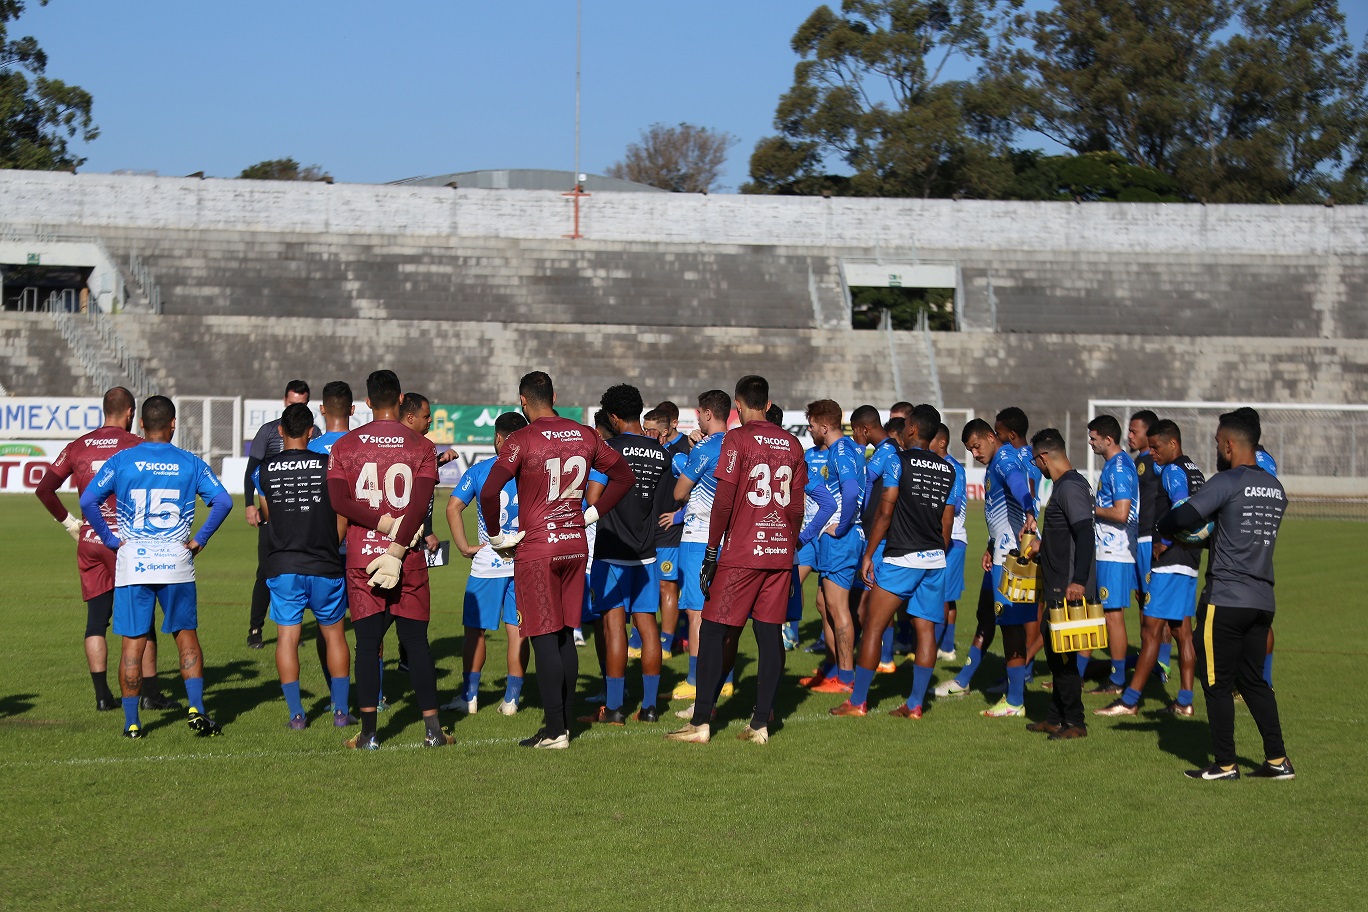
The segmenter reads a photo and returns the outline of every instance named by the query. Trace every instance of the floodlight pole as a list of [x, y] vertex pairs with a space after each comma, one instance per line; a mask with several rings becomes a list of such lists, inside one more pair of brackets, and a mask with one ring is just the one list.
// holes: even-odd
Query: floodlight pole
[[574, 168], [574, 189], [570, 192], [562, 195], [573, 198], [573, 226], [572, 233], [562, 237], [569, 239], [580, 239], [584, 236], [580, 233], [580, 199], [589, 195], [583, 192], [580, 167], [581, 139], [581, 81], [582, 59], [582, 8], [583, 0], [577, 0], [575, 99]]

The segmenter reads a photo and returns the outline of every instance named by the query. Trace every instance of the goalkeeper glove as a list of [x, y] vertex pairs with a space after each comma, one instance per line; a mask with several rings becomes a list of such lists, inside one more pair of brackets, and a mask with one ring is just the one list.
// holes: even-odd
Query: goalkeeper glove
[[384, 553], [369, 563], [366, 568], [366, 572], [371, 574], [369, 581], [371, 586], [383, 589], [392, 589], [398, 584], [400, 577], [404, 557], [407, 549], [397, 543], [392, 543]]
[[[396, 518], [386, 512], [377, 522], [376, 530], [382, 534], [393, 539], [403, 518], [402, 516]], [[411, 549], [416, 548], [424, 536], [420, 528], [415, 533], [407, 547]]]
[[501, 531], [489, 539], [489, 544], [499, 557], [506, 560], [511, 559], [514, 554], [514, 550], [518, 544], [525, 536], [525, 532], [520, 531], [506, 535]]
[[595, 506], [591, 505], [583, 512], [585, 527], [592, 525], [598, 521], [599, 517], [599, 513]]
[[60, 522], [73, 539], [79, 543], [81, 539], [81, 531], [82, 521], [69, 514]]
[[714, 546], [709, 546], [706, 550], [700, 574], [700, 588], [706, 602], [710, 588], [717, 569], [719, 548]]

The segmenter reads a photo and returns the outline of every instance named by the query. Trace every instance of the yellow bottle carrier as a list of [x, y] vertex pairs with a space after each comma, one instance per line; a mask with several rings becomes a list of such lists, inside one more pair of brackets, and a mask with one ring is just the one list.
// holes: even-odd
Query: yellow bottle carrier
[[1104, 611], [1101, 603], [1086, 603], [1082, 601], [1056, 602], [1047, 602], [1047, 607], [1052, 649], [1058, 653], [1103, 649], [1109, 646]]
[[1038, 539], [1033, 533], [1027, 533], [1022, 538], [1020, 548], [1011, 550], [1004, 561], [1003, 570], [998, 589], [999, 593], [1011, 602], [1022, 603], [1033, 603], [1037, 601], [1040, 567], [1037, 555], [1029, 558], [1024, 556], [1029, 553], [1031, 545]]

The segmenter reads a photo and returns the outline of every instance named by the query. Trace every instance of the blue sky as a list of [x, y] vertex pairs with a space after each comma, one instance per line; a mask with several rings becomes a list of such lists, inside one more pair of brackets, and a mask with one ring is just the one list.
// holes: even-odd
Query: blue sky
[[[283, 156], [321, 165], [341, 181], [373, 182], [483, 168], [574, 167], [575, 0], [533, 0], [525, 3], [412, 0], [361, 3], [350, 0], [241, 0], [214, 4], [183, 0], [54, 0], [45, 8], [32, 1], [10, 35], [33, 34], [49, 56], [48, 74], [91, 91], [101, 136], [83, 149], [86, 172], [136, 168], [173, 176], [202, 170], [213, 176], [232, 176], [251, 163]], [[739, 138], [722, 183], [733, 189], [746, 180], [747, 159], [756, 141], [769, 133], [776, 100], [790, 84], [795, 57], [788, 44], [794, 30], [818, 4], [813, 0], [707, 0], [670, 4], [642, 0], [584, 0], [582, 171], [602, 172], [648, 124], [689, 122], [728, 131]], [[1368, 0], [1341, 0], [1355, 42], [1368, 26]]]

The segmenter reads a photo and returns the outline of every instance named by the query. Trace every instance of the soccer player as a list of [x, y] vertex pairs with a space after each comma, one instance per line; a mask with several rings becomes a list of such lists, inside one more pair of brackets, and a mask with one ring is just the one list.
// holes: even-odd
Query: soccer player
[[[828, 453], [824, 446], [815, 444], [805, 450], [805, 464], [809, 480], [818, 479], [826, 485]], [[817, 543], [815, 539], [801, 545], [795, 556], [795, 564], [798, 568], [800, 591], [802, 585], [817, 566]], [[811, 652], [827, 652], [827, 642], [834, 641], [828, 631], [829, 625], [826, 615], [825, 601], [819, 584], [815, 598], [815, 606], [823, 624], [823, 630], [817, 642], [806, 648]], [[797, 622], [789, 622], [785, 627], [785, 649], [797, 648], [799, 631]], [[812, 677], [800, 678], [799, 683], [804, 686], [813, 682], [820, 683], [830, 666], [824, 664]], [[804, 519], [805, 526], [817, 509], [816, 504], [810, 496], [805, 502], [807, 514]]]
[[[1149, 444], [1150, 427], [1160, 419], [1152, 410], [1142, 409], [1132, 414], [1127, 427], [1127, 445], [1136, 469], [1138, 498], [1138, 531], [1136, 553], [1136, 584], [1137, 600], [1142, 609], [1145, 605], [1150, 583], [1150, 572], [1153, 554], [1153, 531], [1156, 520], [1156, 507], [1159, 490], [1158, 474]], [[1165, 674], [1168, 670], [1171, 645], [1165, 638], [1158, 661]]]
[[[276, 454], [284, 447], [279, 432], [279, 420], [275, 419], [262, 424], [257, 431], [250, 446], [244, 480], [245, 519], [250, 526], [258, 529], [258, 571], [252, 594], [247, 641], [248, 648], [261, 649], [264, 645], [262, 633], [270, 600], [270, 595], [260, 568], [265, 557], [266, 537], [260, 526], [262, 521], [260, 512], [256, 504], [256, 489], [253, 484], [257, 468], [266, 457]], [[310, 400], [310, 386], [304, 380], [291, 380], [287, 385], [283, 402], [284, 406], [297, 403], [307, 404]]]
[[299, 403], [285, 407], [279, 424], [284, 450], [266, 458], [258, 469], [255, 485], [261, 493], [268, 549], [263, 570], [271, 596], [270, 617], [277, 625], [276, 664], [289, 712], [288, 727], [296, 731], [308, 727], [300, 693], [298, 652], [304, 611], [308, 608], [319, 626], [319, 640], [325, 644], [334, 726], [342, 729], [357, 722], [348, 712], [350, 685], [350, 656], [342, 623], [347, 610], [343, 558], [339, 550], [337, 515], [331, 507], [327, 486], [328, 458], [307, 448], [314, 417], [307, 406]]
[[330, 454], [333, 444], [350, 430], [350, 420], [355, 410], [352, 390], [346, 381], [329, 381], [323, 388], [320, 410], [325, 422], [325, 432], [309, 441], [308, 450], [325, 455]]
[[869, 589], [868, 605], [852, 696], [829, 712], [833, 715], [867, 716], [867, 696], [879, 657], [881, 635], [904, 602], [913, 618], [917, 641], [912, 691], [905, 702], [889, 714], [903, 718], [920, 719], [936, 656], [934, 625], [944, 623], [945, 605], [943, 581], [955, 510], [948, 502], [956, 478], [951, 464], [927, 449], [940, 423], [940, 413], [930, 405], [917, 405], [904, 424], [904, 441], [909, 445], [884, 466], [877, 510], [870, 526], [861, 570]]
[[349, 613], [356, 639], [355, 672], [362, 729], [343, 744], [350, 749], [379, 749], [376, 727], [380, 686], [381, 642], [392, 624], [408, 653], [409, 675], [425, 728], [424, 746], [437, 747], [455, 742], [441, 727], [438, 712], [435, 668], [428, 641], [431, 604], [426, 557], [418, 549], [426, 516], [437, 481], [436, 453], [434, 444], [398, 420], [401, 397], [400, 379], [390, 370], [376, 370], [367, 379], [367, 402], [374, 420], [350, 432], [333, 444], [328, 472], [328, 492], [333, 509], [348, 520], [345, 573]]
[[[871, 405], [861, 405], [850, 414], [851, 437], [864, 452], [872, 445], [873, 451], [867, 458], [862, 502], [861, 527], [867, 530], [871, 527], [879, 508], [885, 470], [898, 456], [899, 444], [884, 428], [877, 409]], [[893, 640], [894, 630], [892, 624], [886, 624], [882, 634], [878, 671], [888, 673], [895, 671]], [[863, 637], [867, 635], [866, 616], [870, 589], [862, 588], [858, 608], [858, 615]], [[875, 559], [875, 567], [882, 561], [883, 550], [880, 546]], [[857, 574], [857, 582], [866, 582]]]
[[953, 696], [968, 693], [972, 679], [982, 662], [982, 653], [991, 645], [998, 625], [1003, 628], [1004, 653], [1007, 665], [1007, 690], [1001, 702], [981, 713], [990, 718], [1012, 717], [1023, 715], [1027, 657], [1026, 624], [1038, 620], [1037, 605], [1007, 601], [998, 591], [1008, 553], [1019, 545], [1022, 534], [1035, 528], [1035, 506], [1027, 477], [1020, 464], [1018, 450], [1004, 440], [982, 419], [974, 419], [963, 427], [961, 438], [978, 463], [985, 466], [985, 518], [989, 532], [989, 540], [981, 561], [983, 573], [977, 612], [977, 629], [969, 651], [968, 661], [956, 677], [936, 688], [936, 696]]
[[950, 548], [946, 556], [946, 571], [944, 583], [944, 594], [946, 601], [946, 622], [936, 629], [937, 659], [951, 663], [956, 659], [955, 641], [957, 613], [957, 602], [964, 592], [965, 564], [968, 542], [965, 521], [967, 506], [967, 474], [963, 465], [948, 452], [950, 436], [948, 427], [942, 422], [938, 427], [930, 446], [931, 451], [951, 464], [956, 476], [948, 502], [955, 510]]
[[[477, 712], [477, 694], [486, 652], [486, 631], [496, 629], [501, 621], [507, 634], [507, 674], [504, 696], [499, 707], [500, 714], [513, 715], [518, 711], [530, 646], [519, 633], [515, 591], [513, 560], [498, 555], [489, 544], [490, 537], [481, 510], [476, 509], [478, 540], [473, 546], [467, 540], [462, 513], [471, 504], [477, 501], [485, 481], [512, 433], [527, 427], [528, 421], [515, 411], [499, 415], [495, 422], [495, 457], [475, 463], [461, 476], [449, 499], [446, 514], [455, 545], [462, 555], [473, 560], [463, 602], [463, 685], [456, 702], [464, 702], [466, 713]], [[514, 535], [518, 528], [518, 504], [516, 483], [508, 481], [500, 494], [500, 535]]]
[[827, 448], [826, 485], [838, 503], [839, 515], [817, 539], [817, 564], [824, 601], [824, 629], [827, 639], [827, 663], [809, 683], [814, 692], [849, 694], [854, 686], [854, 626], [850, 608], [850, 594], [864, 549], [864, 537], [859, 522], [865, 479], [865, 452], [843, 431], [841, 407], [834, 400], [824, 399], [809, 403], [807, 410], [810, 433], [814, 442]]
[[[79, 498], [87, 522], [107, 548], [116, 552], [113, 630], [122, 637], [120, 682], [125, 719], [124, 736], [135, 740], [144, 736], [138, 713], [143, 658], [148, 632], [153, 625], [155, 605], [160, 603], [163, 613], [162, 632], [173, 634], [179, 650], [180, 666], [189, 704], [189, 726], [198, 736], [220, 735], [221, 727], [204, 712], [202, 651], [198, 640], [194, 556], [199, 553], [231, 510], [232, 500], [210, 468], [200, 458], [173, 445], [176, 411], [171, 399], [153, 395], [143, 403], [140, 421], [145, 442], [112, 455], [99, 470]], [[191, 535], [197, 494], [212, 510], [199, 531]], [[102, 516], [102, 503], [112, 494], [115, 500], [119, 532], [114, 532]]]
[[1086, 479], [1073, 468], [1067, 454], [1063, 437], [1057, 429], [1047, 428], [1035, 434], [1031, 441], [1034, 460], [1037, 466], [1052, 482], [1051, 497], [1041, 516], [1039, 600], [1045, 609], [1044, 649], [1053, 680], [1051, 704], [1045, 719], [1026, 725], [1028, 731], [1048, 734], [1050, 740], [1069, 740], [1088, 735], [1082, 700], [1082, 680], [1078, 662], [1069, 655], [1054, 650], [1049, 630], [1048, 607], [1051, 603], [1089, 601], [1096, 593], [1095, 546], [1093, 496]]
[[[509, 435], [480, 492], [480, 506], [486, 529], [499, 529], [503, 487], [516, 479], [519, 505], [519, 531], [509, 536], [500, 532], [489, 539], [495, 552], [515, 552], [514, 581], [521, 634], [532, 642], [545, 716], [543, 727], [519, 745], [539, 749], [562, 749], [569, 746], [569, 720], [579, 666], [572, 631], [580, 625], [588, 554], [585, 529], [615, 507], [635, 482], [630, 468], [618, 452], [604, 443], [592, 429], [556, 415], [554, 383], [546, 372], [534, 371], [520, 378], [519, 402], [530, 425]], [[590, 468], [603, 473], [609, 479], [595, 506], [583, 507]]]
[[[1105, 612], [1111, 662], [1109, 681], [1093, 690], [1089, 694], [1119, 696], [1124, 692], [1127, 637], [1124, 610], [1129, 607], [1134, 586], [1139, 524], [1138, 478], [1135, 464], [1122, 449], [1120, 424], [1113, 415], [1099, 415], [1087, 424], [1090, 450], [1106, 460], [1099, 477], [1096, 495], [1095, 524], [1098, 592]], [[1081, 674], [1085, 669], [1090, 653], [1080, 652], [1078, 660]]]
[[[667, 659], [672, 656], [678, 627], [681, 590], [681, 575], [679, 559], [683, 532], [682, 511], [678, 509], [673, 489], [675, 476], [672, 469], [667, 479], [658, 488], [657, 512], [659, 521], [657, 531], [656, 548], [660, 582], [661, 628], [662, 657]], [[691, 449], [689, 437], [677, 431], [679, 409], [673, 402], [665, 401], [653, 410], [656, 416], [655, 425], [657, 438], [671, 460], [671, 466], [687, 459]]]
[[[41, 480], [35, 492], [41, 503], [77, 542], [77, 561], [83, 599], [88, 607], [84, 644], [91, 680], [95, 691], [97, 711], [110, 711], [121, 706], [108, 687], [106, 631], [113, 615], [114, 596], [115, 556], [82, 519], [71, 515], [56, 493], [66, 479], [73, 477], [79, 496], [111, 455], [144, 442], [130, 431], [136, 407], [132, 393], [120, 386], [106, 391], [102, 400], [103, 425], [67, 444]], [[155, 627], [150, 627], [142, 660], [141, 709], [179, 710], [180, 704], [161, 695], [156, 666], [157, 650]], [[113, 496], [101, 505], [102, 514], [110, 528], [117, 534], [117, 517]]]
[[[1142, 689], [1157, 662], [1163, 662], [1162, 637], [1166, 632], [1179, 643], [1180, 689], [1176, 700], [1163, 711], [1168, 714], [1192, 716], [1193, 683], [1195, 656], [1189, 619], [1195, 616], [1200, 551], [1162, 537], [1153, 547], [1153, 564], [1142, 611], [1142, 645], [1129, 686], [1118, 700], [1094, 712], [1099, 715], [1135, 715], [1138, 711]], [[1148, 424], [1145, 451], [1158, 484], [1153, 518], [1156, 524], [1175, 505], [1199, 490], [1205, 479], [1199, 468], [1183, 453], [1179, 426], [1169, 419], [1156, 419]]]
[[750, 723], [738, 736], [740, 740], [764, 745], [769, 739], [768, 726], [784, 662], [781, 627], [787, 612], [793, 565], [804, 510], [806, 471], [802, 448], [796, 437], [765, 419], [771, 403], [766, 379], [752, 374], [738, 380], [734, 398], [743, 427], [726, 432], [715, 473], [717, 483], [709, 526], [709, 540], [699, 583], [706, 597], [700, 634], [698, 692], [691, 723], [666, 735], [670, 740], [704, 743], [710, 740], [712, 712], [721, 686], [728, 643], [736, 641], [747, 619], [751, 618], [758, 651], [756, 702]]
[[1275, 694], [1261, 675], [1268, 634], [1275, 611], [1273, 558], [1277, 535], [1286, 505], [1286, 493], [1278, 479], [1256, 465], [1260, 426], [1247, 415], [1231, 411], [1220, 416], [1216, 437], [1217, 473], [1185, 503], [1174, 507], [1159, 525], [1158, 532], [1168, 538], [1213, 519], [1207, 586], [1197, 608], [1197, 671], [1202, 680], [1214, 749], [1214, 762], [1209, 768], [1185, 771], [1189, 778], [1208, 780], [1234, 780], [1239, 778], [1234, 734], [1234, 705], [1232, 688], [1236, 683], [1263, 739], [1265, 761], [1251, 773], [1255, 778], [1292, 779], [1295, 775], [1284, 746]]
[[[635, 478], [634, 485], [612, 511], [602, 516], [596, 535], [591, 583], [595, 632], [604, 645], [606, 700], [594, 714], [579, 721], [624, 725], [626, 718], [621, 709], [624, 697], [627, 650], [626, 620], [628, 616], [641, 635], [643, 688], [642, 705], [635, 719], [644, 722], [658, 722], [657, 700], [663, 650], [656, 615], [659, 608], [660, 580], [655, 544], [659, 518], [660, 487], [674, 485], [669, 455], [658, 441], [646, 435], [640, 421], [644, 401], [636, 387], [621, 383], [606, 390], [600, 401], [615, 434], [605, 445], [621, 454]], [[587, 496], [590, 504], [596, 504], [606, 483], [590, 479]]]
[[[1033, 453], [1028, 440], [1029, 418], [1020, 407], [1010, 406], [1003, 409], [995, 416], [994, 431], [998, 438], [1010, 444], [1015, 451], [1023, 472], [1026, 476], [1030, 492], [1036, 504], [1037, 516], [1048, 496], [1050, 484], [1035, 464]], [[1043, 645], [1039, 630], [1039, 617], [1025, 622], [1027, 642], [1025, 668], [1025, 680], [1028, 685], [1033, 681], [1033, 668], [1034, 658]], [[996, 685], [985, 689], [985, 693], [1005, 693], [1010, 681], [1005, 678]]]
[[[1259, 444], [1255, 449], [1256, 465], [1276, 478], [1278, 474], [1278, 467], [1275, 458], [1267, 452], [1263, 445]], [[1267, 650], [1263, 672], [1263, 677], [1270, 687], [1273, 687], [1272, 676], [1273, 658], [1275, 641], [1274, 630], [1270, 624], [1268, 635]], [[1253, 428], [1261, 434], [1261, 421], [1258, 411], [1250, 407], [1236, 409], [1237, 413], [1247, 419]]]

